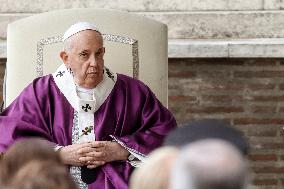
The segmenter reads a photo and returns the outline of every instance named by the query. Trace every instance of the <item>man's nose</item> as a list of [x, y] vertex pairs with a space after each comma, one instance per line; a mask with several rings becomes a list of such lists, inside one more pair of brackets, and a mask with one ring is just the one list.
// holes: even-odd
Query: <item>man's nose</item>
[[90, 66], [96, 66], [96, 60], [95, 56], [91, 56], [90, 61]]

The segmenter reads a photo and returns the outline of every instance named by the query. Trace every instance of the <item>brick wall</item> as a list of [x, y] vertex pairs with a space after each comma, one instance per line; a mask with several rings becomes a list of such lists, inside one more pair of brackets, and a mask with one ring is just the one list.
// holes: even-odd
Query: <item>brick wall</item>
[[253, 177], [254, 188], [277, 189], [284, 188], [284, 145], [283, 136], [284, 114], [284, 59], [169, 59], [169, 108], [174, 114], [179, 124], [196, 119], [203, 118], [219, 118], [229, 121], [242, 131], [249, 140], [251, 151], [249, 156], [254, 174]]
[[[253, 172], [253, 178], [254, 188], [260, 189], [277, 189], [284, 188], [284, 145], [282, 128], [284, 124], [284, 59], [169, 59], [169, 108], [174, 114], [179, 124], [196, 119], [203, 118], [218, 118], [230, 121], [246, 135], [250, 143], [251, 148], [251, 152], [249, 156]], [[2, 89], [2, 80], [4, 75], [5, 59], [0, 59], [0, 80]], [[2, 101], [2, 92], [1, 90], [0, 98]]]

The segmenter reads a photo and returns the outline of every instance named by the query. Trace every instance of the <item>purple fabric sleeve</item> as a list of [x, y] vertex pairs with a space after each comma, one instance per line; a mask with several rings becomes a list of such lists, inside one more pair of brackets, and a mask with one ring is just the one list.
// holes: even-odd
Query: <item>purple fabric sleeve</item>
[[[72, 116], [73, 112], [68, 103], [62, 96], [54, 84], [51, 75], [40, 79], [35, 79], [30, 85], [26, 87], [20, 95], [14, 100], [12, 104], [3, 111], [0, 116], [0, 152], [5, 152], [9, 146], [17, 140], [24, 137], [40, 137], [45, 139], [54, 144], [65, 145], [70, 143], [71, 139], [67, 134], [71, 132], [70, 125], [72, 129], [72, 122], [70, 124], [70, 116], [72, 121]], [[69, 108], [71, 112], [68, 112]]]
[[[132, 99], [132, 103], [128, 108], [127, 103], [125, 107], [127, 110], [127, 115], [124, 116], [124, 128], [134, 127], [136, 130], [129, 134], [123, 135], [111, 135], [114, 139], [119, 141], [123, 146], [130, 150], [143, 156], [147, 155], [154, 149], [162, 145], [164, 139], [170, 131], [176, 127], [177, 125], [175, 120], [171, 113], [164, 107], [147, 86], [137, 80], [136, 86], [140, 86], [138, 88], [125, 83], [123, 84], [130, 87], [125, 91], [130, 91], [128, 95], [125, 95]], [[132, 107], [136, 107], [136, 109], [132, 109]], [[127, 117], [128, 114], [132, 116]], [[133, 124], [132, 126], [128, 124]]]

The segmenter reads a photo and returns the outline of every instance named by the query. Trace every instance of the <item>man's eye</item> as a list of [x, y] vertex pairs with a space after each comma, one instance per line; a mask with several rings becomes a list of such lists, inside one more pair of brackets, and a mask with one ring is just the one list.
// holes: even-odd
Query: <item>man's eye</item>
[[85, 58], [89, 55], [86, 53], [81, 53], [79, 56], [83, 58]]
[[98, 58], [102, 58], [103, 52], [99, 52], [95, 53], [95, 56]]

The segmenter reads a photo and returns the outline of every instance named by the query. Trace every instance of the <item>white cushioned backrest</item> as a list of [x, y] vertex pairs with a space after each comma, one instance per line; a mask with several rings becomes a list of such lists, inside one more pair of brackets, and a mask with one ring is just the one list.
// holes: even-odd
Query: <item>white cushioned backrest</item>
[[54, 72], [58, 66], [62, 63], [59, 56], [62, 45], [61, 38], [68, 27], [78, 21], [85, 21], [94, 23], [99, 27], [105, 38], [104, 44], [106, 48], [105, 61], [105, 66], [109, 67], [112, 71], [125, 74], [133, 77], [137, 77], [149, 86], [164, 105], [167, 106], [167, 83], [168, 79], [167, 44], [167, 26], [156, 21], [137, 15], [121, 11], [101, 9], [68, 9], [57, 11], [42, 13], [16, 21], [8, 25], [7, 42], [7, 59], [6, 82], [5, 103], [7, 107], [34, 78]]

